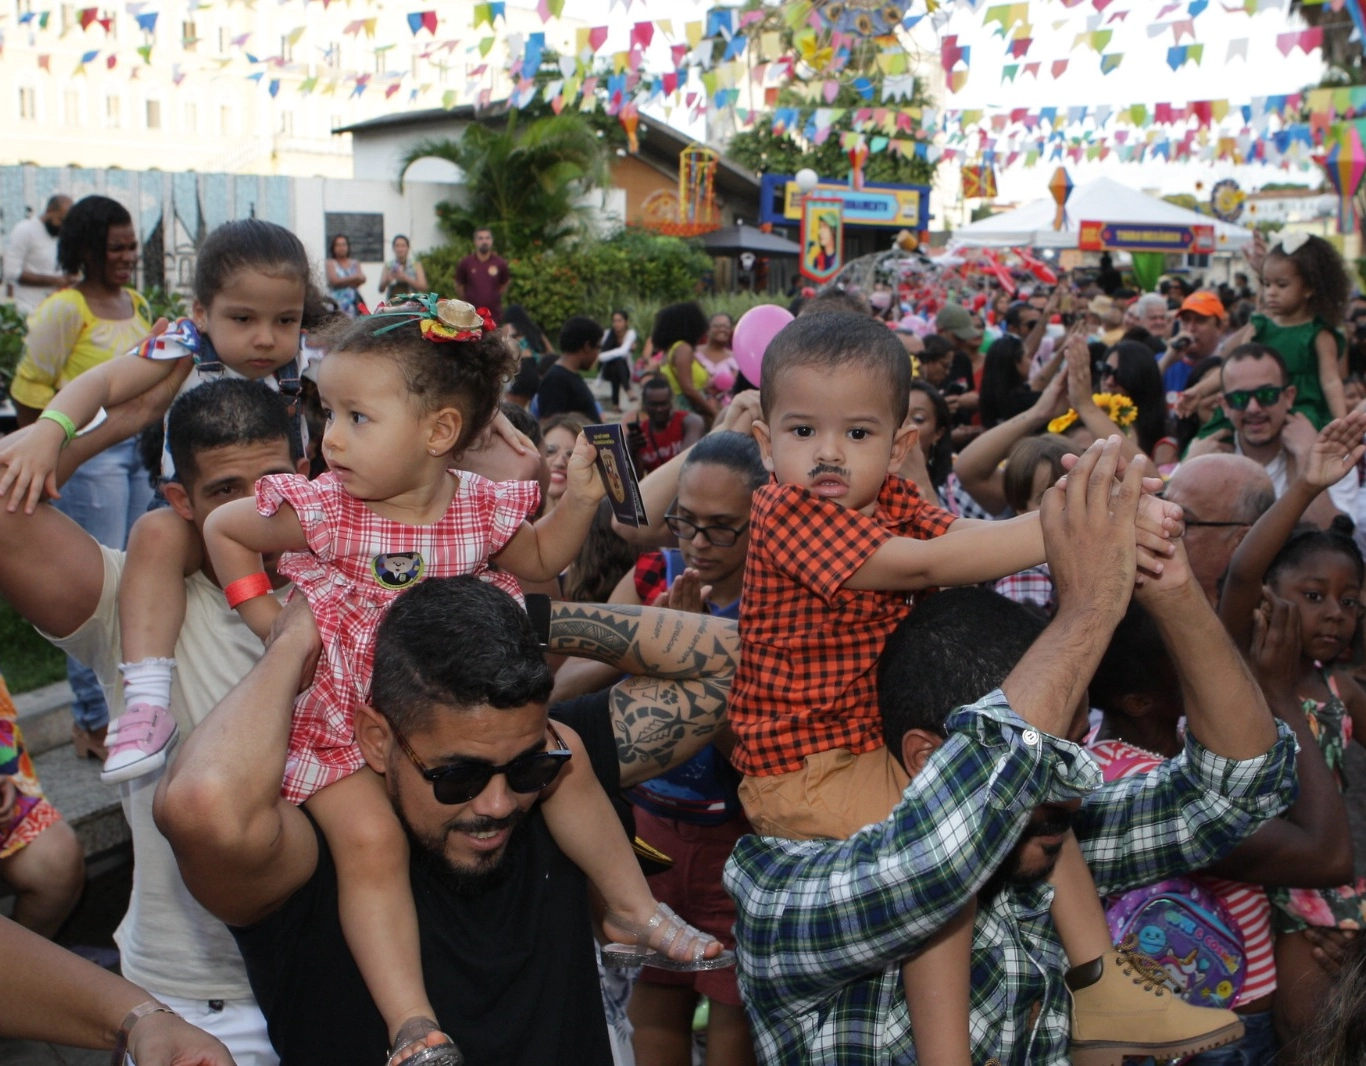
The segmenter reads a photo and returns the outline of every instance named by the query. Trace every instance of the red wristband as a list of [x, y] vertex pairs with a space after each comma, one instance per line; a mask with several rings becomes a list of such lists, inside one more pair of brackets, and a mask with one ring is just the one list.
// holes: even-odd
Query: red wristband
[[224, 590], [229, 608], [235, 608], [244, 602], [262, 595], [268, 595], [272, 590], [270, 578], [263, 572], [258, 572], [234, 581], [227, 585]]

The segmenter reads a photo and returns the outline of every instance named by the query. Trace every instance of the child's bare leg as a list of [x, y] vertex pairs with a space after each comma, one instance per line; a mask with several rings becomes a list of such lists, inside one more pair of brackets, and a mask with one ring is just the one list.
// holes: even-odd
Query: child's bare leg
[[[593, 772], [586, 751], [577, 735], [561, 724], [556, 727], [574, 754], [545, 794], [542, 808], [548, 828], [559, 847], [584, 873], [602, 896], [608, 912], [602, 925], [611, 939], [624, 943], [638, 943], [638, 936], [629, 926], [646, 927], [656, 915], [658, 907], [628, 839], [607, 796]], [[678, 962], [694, 958], [701, 937], [703, 958], [713, 958], [723, 951], [720, 942], [692, 929], [693, 936], [685, 932], [663, 941], [651, 940], [650, 945]], [[614, 914], [630, 925], [612, 921]]]
[[417, 918], [412, 896], [407, 839], [394, 812], [380, 777], [366, 767], [316, 793], [306, 804], [325, 835], [337, 869], [339, 915], [348, 946], [387, 1027], [392, 1046], [405, 1022], [417, 1018], [436, 1018], [423, 982]]
[[110, 753], [102, 776], [107, 783], [127, 780], [160, 768], [177, 729], [169, 713], [175, 647], [185, 616], [184, 579], [202, 566], [202, 547], [192, 525], [169, 508], [151, 512], [138, 519], [130, 533], [127, 554], [119, 591], [119, 616], [124, 663], [120, 667], [123, 677], [125, 713], [110, 726]]
[[1081, 966], [1098, 959], [1113, 948], [1103, 908], [1093, 879], [1074, 835], [1068, 831], [1049, 880], [1055, 891], [1051, 915], [1071, 967]]
[[930, 942], [923, 951], [902, 965], [903, 984], [914, 1038], [917, 1062], [925, 1066], [971, 1066], [971, 1051], [969, 1043], [969, 1015], [970, 957], [976, 908], [975, 899], [963, 908]]

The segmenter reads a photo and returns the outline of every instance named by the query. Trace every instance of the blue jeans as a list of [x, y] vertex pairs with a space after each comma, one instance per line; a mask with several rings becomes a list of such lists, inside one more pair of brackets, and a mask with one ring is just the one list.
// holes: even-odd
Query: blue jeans
[[[109, 448], [83, 464], [61, 489], [61, 497], [54, 505], [102, 545], [118, 549], [124, 548], [131, 525], [146, 510], [153, 493], [146, 470], [138, 456], [136, 437]], [[102, 688], [93, 670], [68, 657], [68, 679], [74, 694], [72, 709], [75, 724], [85, 730], [99, 729], [108, 723], [109, 715]]]
[[1272, 1012], [1268, 1011], [1241, 1015], [1245, 1028], [1245, 1034], [1242, 1039], [1230, 1045], [1204, 1052], [1188, 1060], [1185, 1066], [1271, 1066], [1276, 1056], [1276, 1044]]

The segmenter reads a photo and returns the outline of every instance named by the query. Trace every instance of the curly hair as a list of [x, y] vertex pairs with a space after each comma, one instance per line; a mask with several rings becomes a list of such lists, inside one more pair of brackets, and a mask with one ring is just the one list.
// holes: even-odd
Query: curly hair
[[1327, 324], [1330, 329], [1336, 329], [1341, 325], [1351, 286], [1342, 258], [1332, 244], [1322, 238], [1310, 235], [1306, 242], [1289, 255], [1279, 243], [1271, 249], [1266, 258], [1287, 258], [1294, 266], [1301, 280], [1310, 291], [1308, 309]]
[[132, 224], [132, 218], [127, 209], [117, 201], [101, 195], [91, 195], [81, 199], [70, 208], [60, 228], [57, 253], [58, 261], [63, 272], [74, 275], [79, 273], [88, 279], [103, 279], [105, 273], [109, 231], [112, 227]]
[[1299, 567], [1318, 554], [1336, 553], [1347, 559], [1355, 570], [1358, 583], [1366, 579], [1366, 565], [1353, 537], [1354, 525], [1349, 517], [1338, 515], [1327, 530], [1307, 523], [1297, 526], [1270, 564], [1265, 576], [1266, 582], [1272, 582], [1286, 570]]
[[463, 420], [460, 436], [453, 451], [456, 455], [493, 420], [499, 409], [504, 385], [516, 370], [518, 361], [515, 351], [499, 331], [486, 332], [477, 340], [439, 344], [423, 338], [417, 319], [406, 321], [387, 316], [375, 315], [336, 320], [319, 331], [318, 344], [330, 354], [351, 353], [390, 359], [400, 367], [412, 400], [427, 412], [450, 406], [460, 410]]

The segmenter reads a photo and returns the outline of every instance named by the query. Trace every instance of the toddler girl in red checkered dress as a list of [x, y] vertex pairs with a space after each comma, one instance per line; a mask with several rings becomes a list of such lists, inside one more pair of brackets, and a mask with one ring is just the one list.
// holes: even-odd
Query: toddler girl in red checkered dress
[[[517, 580], [541, 581], [556, 577], [578, 552], [605, 491], [594, 467], [594, 450], [580, 434], [568, 470], [568, 490], [554, 512], [532, 525], [540, 494], [534, 482], [493, 482], [450, 466], [471, 442], [489, 431], [512, 432], [495, 419], [504, 383], [516, 361], [485, 310], [426, 295], [335, 327], [317, 378], [327, 423], [322, 449], [330, 470], [313, 482], [289, 473], [262, 478], [254, 498], [221, 506], [205, 526], [205, 542], [231, 605], [263, 640], [279, 611], [261, 555], [283, 553], [278, 569], [308, 597], [325, 649], [311, 686], [296, 700], [282, 792], [291, 802], [304, 803], [324, 834], [338, 867], [340, 919], [351, 951], [389, 1030], [392, 1063], [451, 1066], [462, 1057], [437, 1022], [422, 979], [418, 926], [408, 878], [408, 844], [379, 774], [369, 768], [356, 741], [353, 708], [369, 699], [376, 629], [388, 606], [406, 587], [429, 577], [476, 575], [522, 600]], [[656, 902], [576, 735], [560, 725], [573, 757], [546, 783], [518, 781], [542, 793], [547, 824], [562, 850], [581, 867], [607, 902], [606, 930], [650, 964], [697, 968], [728, 964], [734, 958]], [[475, 850], [497, 837], [496, 833], [470, 834]], [[407, 743], [389, 723], [396, 745]]]
[[[740, 615], [741, 658], [727, 710], [737, 743], [731, 760], [744, 775], [739, 798], [758, 833], [791, 839], [844, 838], [889, 816], [910, 779], [883, 743], [875, 682], [877, 661], [888, 637], [909, 609], [908, 593], [937, 586], [974, 584], [1001, 578], [1045, 561], [1038, 514], [991, 523], [961, 519], [923, 501], [912, 483], [896, 475], [915, 438], [907, 421], [911, 368], [895, 335], [865, 315], [823, 313], [799, 318], [777, 334], [762, 359], [761, 417], [753, 428], [775, 482], [755, 492]], [[1079, 986], [1105, 990], [1105, 1011], [1138, 1014], [1149, 1024], [1155, 1012], [1171, 1014], [1171, 993], [1162, 1001], [1121, 974], [1093, 882], [1070, 831], [1059, 846], [1052, 914], [1072, 966], [1074, 1062], [1109, 1062], [1111, 1037], [1122, 1042], [1113, 1054], [1160, 1054], [1142, 1024], [1117, 1034], [1109, 1017], [1097, 1024], [1094, 992], [1079, 994]], [[969, 965], [975, 907], [968, 906], [925, 950], [902, 966], [917, 1062], [969, 1066]], [[1169, 555], [1168, 534], [1179, 528], [1169, 509], [1153, 500], [1136, 533], [1151, 557]], [[1188, 1031], [1201, 1033], [1229, 1025], [1227, 1014], [1177, 1004]], [[1089, 980], [1099, 961], [1103, 978]]]

